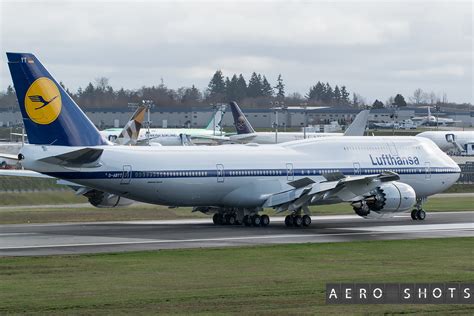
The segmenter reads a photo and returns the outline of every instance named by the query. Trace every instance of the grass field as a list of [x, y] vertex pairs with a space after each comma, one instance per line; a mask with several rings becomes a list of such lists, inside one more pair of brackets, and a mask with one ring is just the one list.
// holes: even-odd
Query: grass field
[[180, 250], [71, 256], [1, 258], [0, 263], [0, 313], [93, 314], [203, 313], [208, 314], [232, 313], [245, 314], [322, 314], [411, 313], [418, 312], [443, 315], [449, 313], [474, 314], [474, 306], [463, 305], [325, 305], [325, 284], [331, 282], [473, 282], [474, 238], [451, 238], [398, 241], [380, 241], [341, 243], [284, 245], [238, 248]]
[[[24, 207], [0, 207], [0, 224], [27, 223], [62, 222], [101, 221], [149, 220], [189, 218], [209, 218], [209, 216], [198, 212], [193, 213], [191, 208], [175, 208], [171, 209], [165, 206], [161, 206], [144, 204], [137, 204], [121, 208], [97, 208], [85, 203], [84, 206], [74, 206], [69, 208], [59, 207], [51, 207], [47, 208], [26, 206]], [[78, 203], [84, 203], [88, 201], [84, 198], [75, 196], [72, 192], [44, 192], [40, 193], [8, 193], [3, 201], [9, 201], [13, 203], [17, 198], [23, 202], [32, 201], [30, 202], [44, 201], [40, 204], [56, 204], [73, 202]], [[474, 197], [469, 196], [465, 197], [454, 196], [450, 197], [443, 196], [441, 197], [433, 197], [425, 204], [425, 208], [428, 212], [447, 211], [474, 211]], [[349, 204], [341, 203], [342, 204], [319, 206], [311, 206], [312, 215], [332, 215], [355, 214]], [[265, 211], [270, 215], [275, 215], [271, 208]], [[0, 197], [6, 195], [1, 193]]]

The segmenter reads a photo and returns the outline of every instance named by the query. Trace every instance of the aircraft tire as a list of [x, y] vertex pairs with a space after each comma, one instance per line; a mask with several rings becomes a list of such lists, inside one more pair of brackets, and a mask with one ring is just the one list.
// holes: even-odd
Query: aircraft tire
[[307, 215], [304, 215], [302, 218], [302, 222], [303, 226], [307, 227], [311, 225], [311, 217]]
[[411, 216], [412, 220], [417, 220], [418, 218], [417, 219], [417, 214], [418, 210], [414, 209], [413, 211], [412, 209]]
[[301, 227], [303, 223], [302, 218], [301, 216], [297, 215], [293, 217], [293, 225], [296, 227]]
[[285, 224], [288, 228], [289, 227], [293, 226], [293, 219], [291, 215], [287, 215], [285, 218]]
[[216, 225], [220, 225], [221, 221], [221, 220], [220, 216], [221, 217], [219, 213], [215, 213], [213, 216], [213, 223]]
[[251, 220], [253, 225], [256, 226], [260, 226], [261, 222], [261, 217], [259, 215], [255, 215], [253, 216], [252, 216]]
[[237, 220], [235, 215], [233, 214], [229, 214], [231, 215], [228, 215], [226, 222], [230, 225], [235, 225]]
[[270, 222], [270, 219], [268, 215], [262, 215], [261, 218], [261, 226], [264, 227], [268, 226]]
[[252, 221], [250, 216], [249, 215], [245, 215], [243, 218], [243, 222], [246, 227], [247, 225], [247, 227], [252, 225]]
[[423, 210], [418, 210], [416, 216], [418, 220], [424, 220], [426, 217], [426, 212]]

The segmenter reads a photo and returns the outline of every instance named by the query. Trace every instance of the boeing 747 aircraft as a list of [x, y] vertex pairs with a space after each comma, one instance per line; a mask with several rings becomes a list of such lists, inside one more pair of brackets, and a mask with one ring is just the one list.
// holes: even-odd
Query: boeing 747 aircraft
[[[351, 204], [357, 214], [366, 218], [378, 218], [412, 210], [413, 219], [423, 220], [426, 214], [422, 207], [423, 201], [429, 196], [446, 190], [459, 178], [460, 168], [430, 140], [416, 137], [387, 138], [383, 137], [333, 137], [304, 140], [272, 145], [237, 145], [172, 147], [110, 146], [92, 123], [33, 54], [7, 53], [8, 62], [30, 144], [24, 146], [19, 155], [24, 167], [30, 170], [102, 192], [142, 202], [174, 206], [194, 206], [195, 210], [213, 214], [215, 223], [241, 224], [266, 227], [271, 219], [266, 215], [258, 215], [263, 208], [273, 208], [278, 212], [288, 212], [285, 223], [289, 226], [308, 226], [311, 222], [308, 205], [346, 202]], [[52, 101], [38, 110], [40, 104], [28, 97], [39, 94], [45, 100]]]

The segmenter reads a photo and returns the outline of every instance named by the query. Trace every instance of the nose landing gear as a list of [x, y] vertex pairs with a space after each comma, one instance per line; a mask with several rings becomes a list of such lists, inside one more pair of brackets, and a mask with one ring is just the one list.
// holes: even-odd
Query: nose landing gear
[[416, 200], [418, 201], [417, 202], [415, 206], [415, 210], [414, 208], [411, 213], [411, 218], [414, 220], [425, 220], [426, 216], [426, 212], [423, 210], [423, 206], [422, 205], [425, 201], [427, 199], [420, 198]]

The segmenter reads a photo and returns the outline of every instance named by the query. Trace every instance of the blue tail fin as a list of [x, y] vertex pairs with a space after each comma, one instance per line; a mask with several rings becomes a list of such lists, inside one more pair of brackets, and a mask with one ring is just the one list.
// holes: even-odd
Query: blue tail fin
[[54, 79], [33, 54], [21, 53], [7, 53], [8, 63], [17, 96], [29, 142], [33, 144], [68, 146], [87, 146], [106, 145], [107, 143], [93, 124], [65, 91]]
[[235, 101], [231, 101], [230, 104], [231, 109], [234, 120], [234, 124], [237, 132], [237, 134], [250, 134], [255, 133], [254, 129], [253, 128], [240, 108]]

